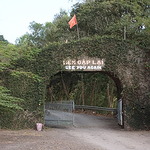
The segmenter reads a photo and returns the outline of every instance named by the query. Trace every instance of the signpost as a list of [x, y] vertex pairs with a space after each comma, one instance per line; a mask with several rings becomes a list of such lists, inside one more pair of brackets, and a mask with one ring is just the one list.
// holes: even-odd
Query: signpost
[[104, 66], [104, 59], [100, 59], [95, 57], [93, 58], [92, 58], [85, 56], [81, 56], [83, 57], [79, 57], [76, 59], [72, 59], [68, 58], [64, 60], [63, 61], [63, 66], [64, 66], [66, 70], [77, 71], [98, 71], [102, 70], [102, 69]]

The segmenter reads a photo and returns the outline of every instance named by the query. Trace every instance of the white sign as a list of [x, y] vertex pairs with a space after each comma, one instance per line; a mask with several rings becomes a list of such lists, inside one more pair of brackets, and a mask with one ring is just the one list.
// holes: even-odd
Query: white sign
[[104, 59], [94, 58], [90, 58], [86, 56], [82, 57], [84, 56], [80, 57], [76, 59], [69, 59], [69, 58], [63, 61], [63, 66], [64, 66], [66, 70], [72, 70], [77, 71], [75, 70], [90, 71], [95, 71], [93, 70], [97, 71], [102, 70], [102, 69], [104, 66]]

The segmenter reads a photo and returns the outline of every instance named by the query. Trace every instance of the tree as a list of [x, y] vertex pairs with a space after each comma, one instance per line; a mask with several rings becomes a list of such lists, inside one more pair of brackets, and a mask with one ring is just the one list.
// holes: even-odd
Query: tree
[[[149, 0], [132, 0], [128, 1], [124, 0], [87, 0], [80, 3], [76, 3], [73, 7], [72, 12], [71, 10], [70, 16], [76, 14], [78, 23], [79, 25], [80, 37], [88, 37], [97, 35], [104, 36], [112, 36], [116, 38], [129, 39], [135, 39], [140, 36], [145, 37], [149, 36], [150, 28], [150, 4]], [[70, 18], [65, 10], [60, 10], [60, 12], [54, 16], [53, 22], [47, 22], [43, 24], [32, 22], [29, 24], [30, 33], [27, 33], [18, 40], [18, 43], [28, 45], [28, 47], [34, 47], [41, 48], [45, 47], [51, 43], [56, 42], [60, 42], [64, 43], [65, 41], [78, 40], [76, 30], [76, 26], [69, 30], [68, 22]]]
[[52, 80], [51, 83], [47, 89], [47, 100], [50, 101], [71, 100], [69, 99], [74, 100], [76, 105], [89, 105], [93, 106], [93, 105], [97, 106], [106, 107], [116, 107], [115, 102], [117, 95], [117, 89], [116, 89], [114, 81], [107, 76], [99, 73], [89, 74], [72, 73], [66, 72], [66, 73], [59, 75], [55, 76]]
[[1, 57], [0, 58], [0, 62], [3, 63], [9, 64], [11, 60], [19, 58], [19, 54], [20, 56], [19, 51], [16, 46], [17, 45], [10, 44], [6, 42], [2, 41], [0, 41], [0, 53]]
[[0, 35], [0, 41], [2, 41], [8, 43], [8, 41], [4, 39], [4, 36], [2, 35]]
[[129, 1], [123, 0], [95, 0], [95, 2], [85, 3], [77, 3], [74, 7], [71, 13], [72, 14], [76, 14], [78, 18], [79, 25], [80, 31], [84, 32], [85, 34], [81, 36], [85, 36], [102, 35], [100, 36], [107, 35], [111, 35], [120, 38], [124, 38], [124, 39], [128, 38], [132, 39], [139, 35], [146, 34], [150, 31], [150, 23], [149, 19], [150, 15], [150, 1], [146, 0], [142, 1], [138, 0], [133, 0]]
[[60, 10], [60, 13], [55, 15], [53, 23], [56, 27], [57, 29], [56, 34], [56, 38], [57, 42], [63, 42], [63, 43], [69, 40], [71, 40], [75, 38], [74, 34], [72, 34], [72, 31], [71, 33], [69, 27], [68, 22], [70, 19], [70, 17], [68, 16], [66, 11], [62, 10]]
[[27, 45], [31, 47], [42, 48], [43, 48], [51, 43], [56, 42], [64, 42], [68, 36], [69, 30], [67, 30], [67, 21], [69, 17], [65, 11], [61, 10], [60, 13], [61, 14], [56, 14], [53, 22], [47, 22], [43, 24], [38, 23], [34, 22], [31, 22], [29, 26], [30, 32], [31, 33], [27, 33], [18, 39], [17, 42], [18, 45]]

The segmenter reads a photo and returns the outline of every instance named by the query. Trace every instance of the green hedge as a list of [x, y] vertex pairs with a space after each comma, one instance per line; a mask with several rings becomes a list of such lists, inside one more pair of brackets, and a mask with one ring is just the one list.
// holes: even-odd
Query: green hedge
[[[13, 96], [23, 99], [24, 101], [20, 102], [22, 103], [20, 104], [23, 109], [22, 111], [16, 110], [15, 113], [7, 111], [4, 111], [1, 113], [0, 124], [1, 127], [17, 129], [15, 128], [22, 128], [33, 127], [37, 119], [38, 121], [40, 117], [42, 122], [43, 120], [43, 106], [45, 99], [45, 92], [44, 94], [45, 88], [45, 84], [43, 84], [43, 79], [37, 75], [34, 74], [30, 72], [20, 71], [7, 69], [1, 71], [1, 79], [3, 86], [7, 87], [10, 91], [10, 94]], [[21, 116], [23, 117], [18, 117]]]

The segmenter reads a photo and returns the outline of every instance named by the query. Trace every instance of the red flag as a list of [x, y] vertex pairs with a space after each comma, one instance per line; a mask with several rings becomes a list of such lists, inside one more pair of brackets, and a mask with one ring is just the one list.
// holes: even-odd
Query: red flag
[[70, 26], [70, 30], [74, 25], [78, 24], [77, 23], [76, 15], [74, 15], [68, 23]]

